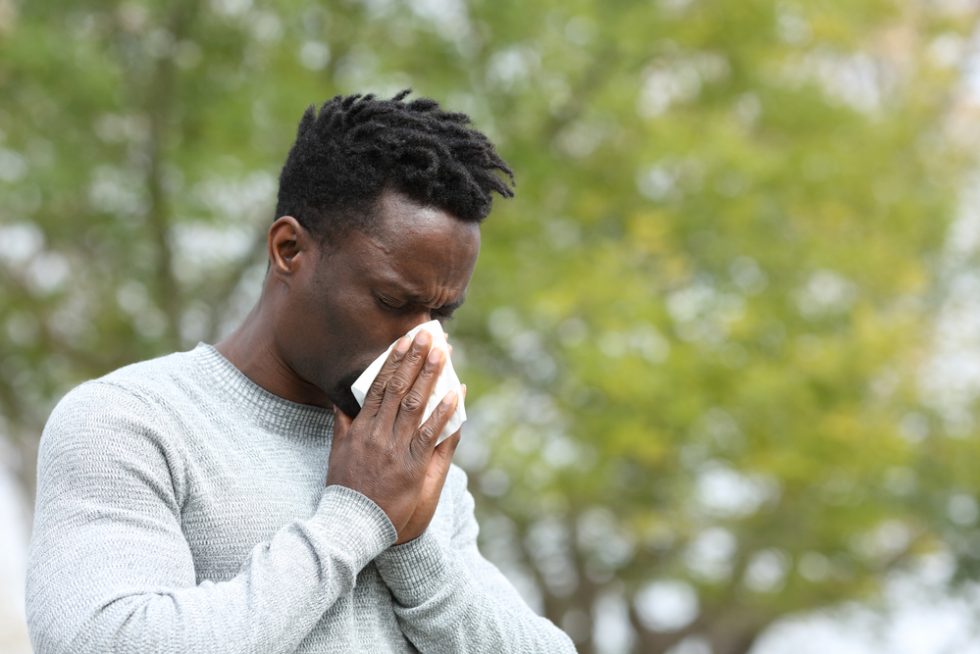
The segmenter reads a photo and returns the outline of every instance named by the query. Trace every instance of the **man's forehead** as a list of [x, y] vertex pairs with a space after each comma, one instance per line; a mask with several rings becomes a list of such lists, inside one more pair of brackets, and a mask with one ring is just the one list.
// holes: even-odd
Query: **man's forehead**
[[383, 230], [354, 230], [349, 233], [344, 243], [338, 244], [345, 252], [348, 264], [374, 281], [395, 286], [405, 294], [422, 297], [432, 292], [431, 285], [467, 285], [479, 248], [478, 226], [460, 222], [443, 214], [442, 218], [417, 224], [408, 222], [399, 226], [390, 221]]
[[[368, 278], [378, 289], [396, 296], [401, 301], [426, 305], [436, 303], [457, 306], [463, 303], [469, 279], [468, 275], [454, 279], [452, 275], [441, 275], [429, 267], [424, 268], [408, 265], [400, 265], [401, 261], [394, 257], [388, 257], [377, 265], [368, 267]], [[445, 297], [447, 291], [451, 294], [450, 299]]]
[[380, 196], [375, 206], [373, 215], [368, 230], [385, 242], [405, 236], [424, 237], [444, 232], [448, 226], [455, 228], [464, 228], [464, 231], [479, 231], [478, 224], [464, 221], [447, 211], [434, 205], [418, 202], [401, 193], [389, 191]]

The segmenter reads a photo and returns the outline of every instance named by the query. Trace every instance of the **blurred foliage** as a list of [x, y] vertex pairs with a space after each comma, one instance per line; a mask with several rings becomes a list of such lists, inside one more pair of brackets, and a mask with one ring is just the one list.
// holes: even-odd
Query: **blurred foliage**
[[265, 227], [272, 219], [277, 174], [304, 106], [343, 92], [391, 93], [408, 86], [472, 115], [518, 172], [518, 199], [500, 204], [484, 229], [483, 253], [467, 306], [450, 328], [471, 388], [471, 425], [458, 454], [478, 498], [485, 549], [553, 619], [575, 636], [581, 650], [661, 652], [694, 638], [716, 654], [746, 653], [763, 630], [782, 616], [853, 601], [874, 601], [886, 577], [938, 552], [956, 561], [953, 582], [980, 576], [976, 462], [979, 452], [969, 421], [952, 423], [921, 397], [920, 380], [944, 291], [944, 246], [973, 157], [955, 129], [963, 77], [960, 58], [977, 16], [959, 3], [858, 0], [468, 1], [261, 2], [248, 0], [88, 2], [1, 0], [0, 10], [0, 328], [0, 425], [26, 488], [31, 489], [37, 437], [50, 406], [72, 385], [132, 361], [218, 339], [250, 307], [263, 273]]

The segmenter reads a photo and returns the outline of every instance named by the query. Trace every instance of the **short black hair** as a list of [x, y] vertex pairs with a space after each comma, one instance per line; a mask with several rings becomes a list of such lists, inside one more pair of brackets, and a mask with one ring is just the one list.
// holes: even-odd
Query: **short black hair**
[[435, 206], [466, 222], [480, 222], [490, 213], [493, 191], [504, 197], [513, 197], [514, 173], [500, 157], [488, 137], [471, 127], [467, 114], [446, 112], [433, 99], [421, 98], [405, 101], [411, 90], [405, 90], [386, 101], [371, 95], [336, 96], [323, 104], [318, 113], [312, 104], [302, 116], [296, 137], [280, 175], [276, 217], [292, 215], [307, 229], [323, 238], [340, 234], [351, 228], [369, 229], [373, 207], [385, 190], [396, 190], [422, 205]]

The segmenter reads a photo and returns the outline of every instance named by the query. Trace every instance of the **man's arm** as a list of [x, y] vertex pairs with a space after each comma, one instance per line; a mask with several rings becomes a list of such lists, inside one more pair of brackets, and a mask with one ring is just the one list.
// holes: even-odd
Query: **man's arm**
[[396, 532], [384, 512], [364, 495], [340, 486], [327, 486], [312, 517], [283, 526], [269, 541], [255, 545], [236, 578], [217, 583], [196, 581], [193, 559], [181, 529], [178, 490], [183, 472], [177, 445], [159, 430], [150, 406], [111, 384], [96, 382], [79, 387], [57, 406], [45, 430], [39, 456], [39, 485], [27, 591], [28, 624], [37, 654], [134, 653], [292, 653], [329, 607], [352, 587], [361, 568], [396, 540]]
[[535, 614], [497, 568], [480, 555], [477, 545], [478, 526], [474, 514], [474, 501], [466, 486], [466, 475], [455, 466], [450, 475], [456, 476], [445, 484], [453, 495], [444, 499], [452, 502], [456, 526], [449, 549], [442, 545], [430, 529], [415, 540], [387, 549], [374, 562], [396, 601], [395, 611], [404, 634], [422, 653], [513, 652], [550, 654], [576, 651], [571, 640], [548, 620]]

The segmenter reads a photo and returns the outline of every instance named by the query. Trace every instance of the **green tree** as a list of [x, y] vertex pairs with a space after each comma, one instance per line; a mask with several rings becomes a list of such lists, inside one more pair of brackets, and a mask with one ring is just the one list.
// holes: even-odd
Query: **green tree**
[[[745, 653], [764, 629], [784, 615], [875, 597], [885, 576], [938, 549], [958, 555], [961, 580], [977, 577], [975, 441], [956, 436], [917, 390], [944, 284], [943, 245], [971, 159], [953, 137], [960, 75], [955, 57], [976, 16], [924, 3], [680, 0], [665, 2], [338, 2], [324, 8], [300, 2], [18, 2], [0, 3], [0, 267], [4, 281], [0, 297], [0, 430], [21, 458], [15, 470], [30, 490], [38, 433], [53, 402], [73, 384], [131, 361], [218, 338], [252, 301], [263, 273], [264, 227], [271, 221], [276, 175], [303, 107], [337, 93], [368, 89], [387, 95], [408, 86], [466, 112], [491, 133], [518, 174], [518, 199], [500, 205], [484, 228], [484, 251], [466, 309], [451, 328], [471, 391], [471, 423], [459, 453], [478, 498], [486, 549], [588, 653], [607, 640], [603, 620], [623, 619], [631, 635], [622, 650], [663, 652], [687, 638], [702, 638], [715, 654]], [[690, 610], [672, 621], [655, 610], [663, 592], [685, 600]], [[949, 519], [951, 500], [975, 509]]]

